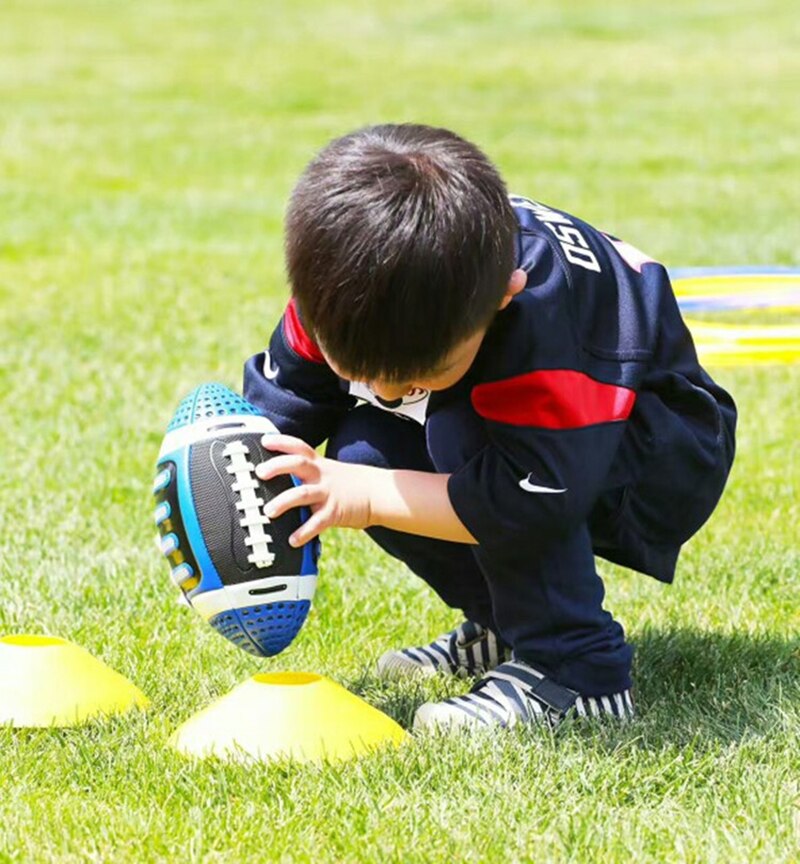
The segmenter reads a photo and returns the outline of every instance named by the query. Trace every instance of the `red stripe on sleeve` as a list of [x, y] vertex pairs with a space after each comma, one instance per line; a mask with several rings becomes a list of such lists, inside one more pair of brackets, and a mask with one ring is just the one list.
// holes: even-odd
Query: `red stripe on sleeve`
[[283, 323], [285, 337], [290, 347], [303, 359], [316, 363], [325, 363], [325, 360], [317, 345], [310, 337], [301, 323], [295, 302], [293, 298], [289, 303], [284, 314]]
[[636, 398], [635, 392], [627, 388], [596, 381], [583, 373], [572, 370], [542, 370], [475, 386], [471, 395], [472, 403], [478, 414], [487, 419], [517, 426], [529, 426], [551, 429], [571, 429], [597, 424], [625, 420], [630, 414]]

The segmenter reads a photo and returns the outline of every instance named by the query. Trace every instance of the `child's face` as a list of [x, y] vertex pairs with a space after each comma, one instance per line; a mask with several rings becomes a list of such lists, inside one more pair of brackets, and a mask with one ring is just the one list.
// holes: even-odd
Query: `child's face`
[[[394, 401], [408, 395], [415, 387], [431, 391], [445, 390], [459, 381], [467, 372], [475, 359], [488, 328], [484, 328], [457, 345], [440, 364], [437, 368], [413, 381], [397, 383], [376, 380], [365, 382], [376, 396], [385, 401]], [[527, 272], [516, 268], [510, 276], [506, 293], [499, 305], [498, 310], [504, 309], [512, 299], [524, 289], [527, 281]], [[353, 379], [335, 365], [320, 345], [321, 351], [331, 369], [340, 377], [351, 380]]]
[[[365, 382], [376, 396], [386, 401], [401, 399], [415, 388], [421, 388], [431, 391], [444, 390], [452, 386], [464, 376], [471, 366], [479, 350], [486, 331], [482, 329], [472, 336], [460, 343], [453, 349], [436, 369], [412, 381], [398, 383], [375, 380]], [[346, 379], [350, 377], [333, 362], [325, 353], [324, 349], [321, 349], [330, 368], [338, 375]]]

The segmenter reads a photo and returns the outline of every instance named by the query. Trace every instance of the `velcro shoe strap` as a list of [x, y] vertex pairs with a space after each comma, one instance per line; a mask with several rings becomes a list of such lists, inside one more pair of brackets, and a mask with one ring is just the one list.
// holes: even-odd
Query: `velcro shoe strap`
[[512, 661], [497, 667], [494, 673], [515, 680], [532, 697], [537, 699], [561, 717], [574, 706], [579, 696], [577, 692], [553, 681], [533, 669], [525, 668], [518, 662]]
[[537, 699], [545, 704], [560, 717], [565, 715], [575, 704], [579, 695], [578, 693], [547, 678], [542, 678], [537, 681], [535, 685], [529, 687], [529, 692]]

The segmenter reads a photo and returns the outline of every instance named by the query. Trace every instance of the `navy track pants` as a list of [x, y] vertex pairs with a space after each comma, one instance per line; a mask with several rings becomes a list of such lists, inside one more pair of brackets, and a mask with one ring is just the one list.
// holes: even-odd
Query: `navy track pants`
[[[422, 579], [450, 606], [462, 610], [467, 618], [492, 628], [517, 654], [557, 681], [586, 695], [604, 695], [631, 687], [630, 670], [633, 652], [620, 625], [603, 607], [604, 587], [594, 565], [592, 519], [566, 539], [552, 545], [534, 561], [524, 551], [505, 550], [502, 560], [494, 559], [479, 546], [442, 541], [377, 527], [366, 532], [388, 553], [403, 562]], [[426, 427], [366, 404], [350, 411], [328, 442], [327, 456], [344, 462], [388, 468], [450, 473], [462, 465], [485, 443], [482, 424], [466, 402], [462, 410], [429, 417]], [[422, 641], [432, 634], [419, 634]]]

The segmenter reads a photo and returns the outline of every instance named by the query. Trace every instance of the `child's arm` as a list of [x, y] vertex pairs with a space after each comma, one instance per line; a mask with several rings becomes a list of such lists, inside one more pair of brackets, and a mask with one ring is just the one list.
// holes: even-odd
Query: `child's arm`
[[403, 532], [460, 543], [476, 543], [455, 513], [446, 490], [449, 475], [407, 470], [390, 470], [369, 466], [353, 465], [322, 457], [301, 440], [287, 436], [267, 435], [263, 442], [265, 448], [285, 454], [271, 459], [256, 468], [258, 475], [265, 480], [290, 472], [303, 481], [303, 485], [286, 491], [272, 501], [266, 514], [272, 519], [294, 506], [309, 506], [313, 515], [290, 539], [291, 545], [301, 545], [329, 527], [365, 528], [378, 525]]
[[448, 492], [449, 474], [442, 474], [408, 470], [389, 470], [373, 468], [374, 474], [370, 479], [371, 525], [378, 525], [395, 530], [458, 543], [476, 544], [477, 540], [473, 537], [461, 521], [452, 506]]
[[244, 370], [244, 396], [272, 421], [281, 432], [300, 438], [315, 446], [327, 438], [356, 400], [348, 394], [342, 382], [326, 363], [319, 350], [304, 329], [292, 300], [274, 331], [267, 349], [247, 360]]

